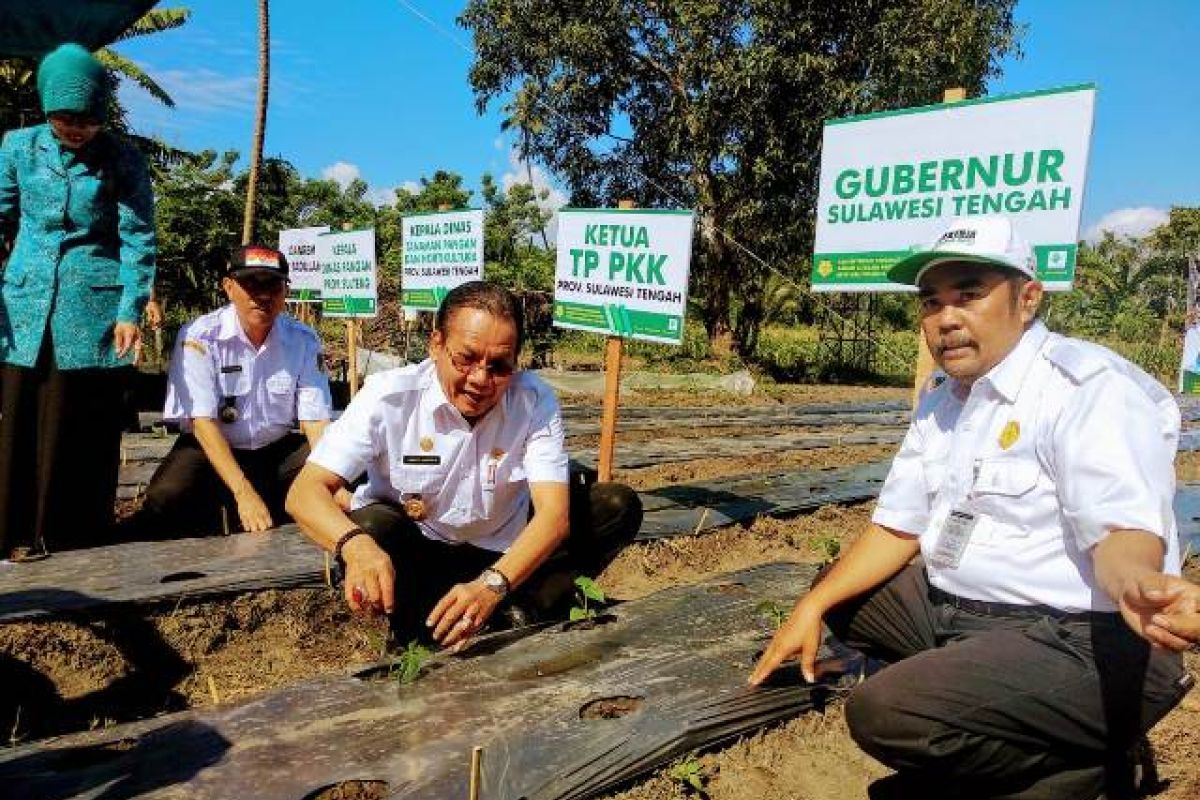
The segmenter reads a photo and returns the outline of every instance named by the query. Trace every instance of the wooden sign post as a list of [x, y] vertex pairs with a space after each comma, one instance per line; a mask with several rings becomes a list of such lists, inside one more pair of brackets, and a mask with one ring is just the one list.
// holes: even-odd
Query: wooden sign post
[[[612, 481], [620, 377], [623, 352], [623, 337], [610, 335], [606, 340], [605, 361], [605, 389], [603, 401], [598, 462], [598, 481], [603, 482]], [[632, 209], [636, 207], [633, 200], [621, 200], [618, 204], [619, 209]]]
[[[913, 391], [911, 400], [912, 406], [915, 409], [929, 381], [935, 365], [931, 351], [924, 335], [923, 329], [918, 320], [917, 341], [917, 361], [915, 369]], [[943, 103], [952, 103], [966, 100], [966, 88], [958, 87], [944, 89]]]
[[[357, 318], [350, 317], [346, 319], [347, 364], [347, 377], [349, 385], [349, 395], [352, 400], [359, 388], [357, 348], [358, 350], [358, 339]], [[351, 222], [343, 222], [341, 227], [343, 232], [348, 232], [354, 228]]]

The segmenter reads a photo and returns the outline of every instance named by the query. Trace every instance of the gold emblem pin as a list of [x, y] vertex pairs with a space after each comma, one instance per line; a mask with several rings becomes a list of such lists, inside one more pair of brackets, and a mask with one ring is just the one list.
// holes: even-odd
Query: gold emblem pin
[[426, 518], [427, 512], [426, 504], [422, 498], [418, 497], [404, 499], [402, 503], [405, 514], [413, 521], [420, 521]]
[[1015, 420], [1010, 420], [1004, 427], [999, 436], [998, 442], [1003, 451], [1011, 448], [1018, 440], [1020, 436], [1020, 424]]
[[493, 460], [499, 460], [503, 458], [506, 453], [503, 449], [496, 448], [491, 451], [491, 456]]
[[426, 436], [421, 438], [419, 442], [420, 449], [425, 452], [429, 452], [433, 450], [434, 446], [434, 440], [430, 437]]

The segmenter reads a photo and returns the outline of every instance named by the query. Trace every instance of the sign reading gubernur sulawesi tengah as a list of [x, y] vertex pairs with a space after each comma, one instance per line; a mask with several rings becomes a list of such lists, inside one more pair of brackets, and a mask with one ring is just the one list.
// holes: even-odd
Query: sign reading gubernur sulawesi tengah
[[1039, 276], [1048, 289], [1069, 289], [1073, 278], [1095, 100], [1095, 87], [1087, 85], [908, 109], [833, 120], [825, 123], [812, 277], [814, 291], [912, 291], [886, 280], [887, 268], [916, 248], [928, 245], [951, 218], [987, 214], [1009, 215], [1023, 237], [1034, 246]]

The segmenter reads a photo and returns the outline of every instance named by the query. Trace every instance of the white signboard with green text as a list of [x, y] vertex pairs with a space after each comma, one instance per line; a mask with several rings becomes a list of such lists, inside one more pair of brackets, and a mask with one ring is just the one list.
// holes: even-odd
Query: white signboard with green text
[[402, 264], [401, 303], [406, 312], [436, 311], [449, 291], [463, 283], [483, 279], [484, 212], [480, 210], [459, 210], [404, 216], [402, 222]]
[[287, 258], [289, 269], [289, 289], [288, 300], [295, 302], [319, 302], [323, 280], [320, 265], [316, 255], [318, 237], [330, 230], [328, 226], [280, 230], [278, 248]]
[[913, 289], [886, 280], [887, 268], [916, 248], [928, 246], [952, 218], [997, 213], [1011, 217], [1020, 234], [1034, 246], [1040, 277], [1048, 289], [1069, 289], [1073, 278], [1095, 102], [1095, 87], [1087, 85], [908, 109], [826, 121], [824, 132], [812, 274], [814, 291], [904, 291]]
[[375, 236], [374, 228], [322, 234], [317, 240], [317, 257], [321, 264], [322, 274], [321, 302], [323, 314], [328, 317], [372, 317], [376, 316], [377, 298]]
[[680, 344], [683, 336], [694, 219], [693, 212], [685, 210], [659, 210], [563, 209], [558, 214], [557, 247], [553, 324], [557, 326], [670, 344]]

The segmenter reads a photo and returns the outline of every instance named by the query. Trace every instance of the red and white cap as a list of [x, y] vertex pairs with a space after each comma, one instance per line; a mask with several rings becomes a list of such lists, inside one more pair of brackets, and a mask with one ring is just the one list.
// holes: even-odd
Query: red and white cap
[[250, 244], [239, 248], [234, 252], [227, 269], [227, 275], [236, 278], [256, 273], [267, 273], [275, 275], [287, 280], [289, 276], [289, 268], [285, 255], [277, 250], [266, 246]]

